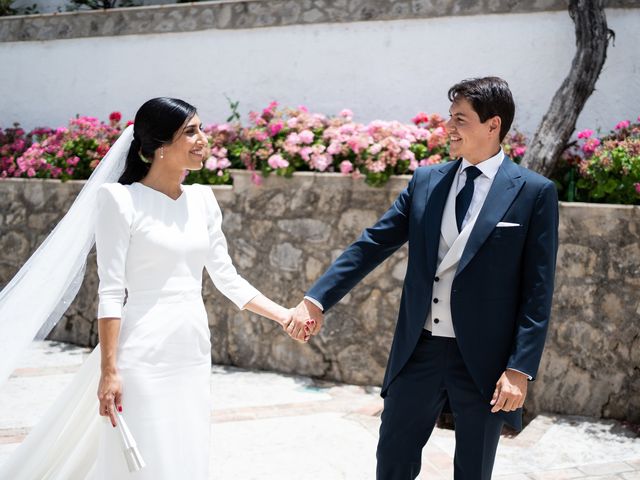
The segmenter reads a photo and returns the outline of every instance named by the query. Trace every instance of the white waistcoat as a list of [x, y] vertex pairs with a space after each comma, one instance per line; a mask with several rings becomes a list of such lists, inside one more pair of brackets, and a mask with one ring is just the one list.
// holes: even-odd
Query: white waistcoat
[[479, 212], [470, 218], [459, 234], [456, 222], [455, 205], [457, 193], [456, 183], [454, 178], [444, 209], [441, 225], [441, 232], [438, 251], [438, 264], [432, 290], [431, 307], [425, 323], [425, 328], [431, 331], [434, 336], [455, 337], [450, 306], [452, 284], [456, 273], [457, 268], [470, 234], [475, 224]]

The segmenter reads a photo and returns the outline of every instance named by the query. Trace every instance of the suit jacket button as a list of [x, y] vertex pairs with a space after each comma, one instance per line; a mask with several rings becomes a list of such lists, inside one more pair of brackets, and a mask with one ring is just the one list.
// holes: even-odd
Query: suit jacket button
[[437, 318], [436, 318], [432, 321], [436, 324], [439, 323], [440, 320]]
[[435, 282], [439, 282], [439, 280], [440, 280], [438, 276], [437, 275], [434, 279]]
[[434, 298], [433, 301], [434, 303], [438, 303], [439, 301], [439, 299], [438, 298]]

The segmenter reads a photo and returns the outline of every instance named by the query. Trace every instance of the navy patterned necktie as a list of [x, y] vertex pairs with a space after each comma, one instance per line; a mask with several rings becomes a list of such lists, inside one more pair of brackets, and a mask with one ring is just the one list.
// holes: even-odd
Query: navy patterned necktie
[[461, 191], [457, 194], [455, 207], [456, 213], [456, 220], [459, 233], [462, 229], [462, 224], [468, 210], [473, 197], [474, 189], [474, 180], [482, 173], [476, 166], [470, 166], [465, 169], [466, 175], [466, 181], [464, 186]]

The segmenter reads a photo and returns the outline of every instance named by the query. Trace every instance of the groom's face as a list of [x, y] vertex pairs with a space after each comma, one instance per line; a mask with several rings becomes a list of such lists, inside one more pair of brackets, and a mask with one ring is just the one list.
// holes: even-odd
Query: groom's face
[[450, 142], [450, 158], [458, 158], [463, 157], [474, 164], [489, 158], [496, 153], [499, 147], [499, 133], [500, 121], [499, 117], [492, 117], [482, 122], [470, 102], [465, 97], [458, 97], [450, 106], [450, 119], [445, 123]]

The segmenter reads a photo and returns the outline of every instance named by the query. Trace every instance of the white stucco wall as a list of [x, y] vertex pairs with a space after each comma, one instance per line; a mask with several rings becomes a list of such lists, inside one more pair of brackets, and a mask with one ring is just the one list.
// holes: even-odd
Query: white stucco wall
[[[353, 109], [356, 120], [393, 119], [407, 121], [418, 111], [446, 113], [449, 106], [445, 92], [461, 78], [494, 74], [509, 80], [517, 105], [515, 125], [528, 134], [534, 132], [553, 95], [568, 71], [575, 49], [574, 26], [567, 12], [453, 17], [432, 19], [301, 26], [240, 30], [213, 30], [191, 33], [78, 39], [41, 42], [0, 43], [0, 125], [6, 126], [16, 120], [26, 127], [64, 125], [75, 113], [93, 115], [105, 119], [110, 111], [119, 110], [129, 119], [147, 98], [164, 95], [180, 97], [198, 106], [204, 123], [221, 122], [229, 115], [225, 95], [240, 101], [242, 114], [264, 107], [271, 99], [290, 106], [304, 104], [314, 111], [333, 114], [346, 107]], [[611, 9], [607, 11], [608, 24], [616, 33], [615, 46], [610, 46], [604, 70], [578, 122], [578, 128], [611, 128], [619, 119], [635, 119], [640, 113], [640, 9]]]

